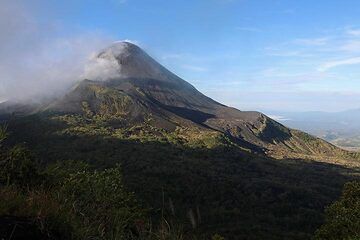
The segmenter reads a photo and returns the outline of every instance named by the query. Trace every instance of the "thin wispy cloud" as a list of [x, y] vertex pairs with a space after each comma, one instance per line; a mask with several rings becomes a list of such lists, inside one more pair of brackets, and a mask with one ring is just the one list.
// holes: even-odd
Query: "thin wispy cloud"
[[346, 33], [353, 36], [360, 36], [360, 29], [347, 29]]
[[340, 48], [340, 50], [346, 51], [351, 53], [355, 53], [355, 52], [359, 53], [360, 51], [360, 40], [350, 40], [352, 41], [348, 41], [343, 44]]
[[278, 115], [268, 115], [269, 117], [277, 121], [287, 121], [291, 120], [291, 119], [284, 116]]
[[[291, 69], [301, 69], [301, 73], [298, 74], [299, 77], [295, 76], [288, 76], [294, 80], [302, 77], [309, 80], [314, 81], [321, 80], [328, 83], [332, 79], [344, 79], [344, 73], [340, 73], [334, 70], [340, 67], [351, 67], [360, 64], [360, 30], [352, 28], [348, 28], [344, 27], [329, 33], [328, 31], [328, 36], [311, 38], [300, 38], [281, 44], [276, 47], [269, 47], [265, 49], [267, 55], [274, 57], [279, 57], [297, 59], [299, 59], [291, 64]], [[302, 58], [307, 57], [306, 60], [307, 65], [301, 65], [300, 57]], [[331, 70], [332, 75], [324, 75], [323, 73], [329, 72]], [[283, 76], [279, 75], [280, 79]], [[350, 82], [353, 79], [349, 79]]]
[[[315, 3], [307, 1], [274, 1], [215, 0], [186, 3], [184, 1], [164, 2], [160, 11], [158, 6], [150, 1], [116, 0], [106, 0], [89, 4], [85, 0], [73, 1], [38, 1], [34, 4], [27, 0], [0, 0], [0, 99], [16, 96], [27, 96], [44, 92], [57, 92], [58, 86], [72, 85], [83, 71], [82, 67], [88, 56], [98, 49], [103, 49], [114, 40], [127, 38], [141, 40], [140, 46], [167, 68], [205, 91], [211, 89], [218, 91], [228, 88], [232, 93], [224, 96], [235, 100], [240, 98], [239, 93], [248, 92], [250, 97], [242, 99], [244, 105], [253, 103], [252, 93], [261, 90], [269, 95], [259, 95], [257, 106], [264, 104], [280, 106], [294, 104], [295, 100], [290, 95], [283, 99], [286, 103], [279, 103], [276, 98], [280, 95], [273, 93], [279, 90], [286, 92], [306, 90], [327, 91], [335, 90], [344, 91], [360, 88], [360, 70], [357, 60], [360, 56], [360, 28], [357, 24], [359, 17], [356, 11], [360, 6], [359, 2], [352, 0], [350, 5], [332, 1], [320, 0]], [[274, 96], [273, 100], [268, 101], [268, 97]], [[328, 6], [324, 12], [323, 4]], [[303, 96], [299, 102], [307, 99]]]
[[360, 57], [356, 57], [352, 58], [335, 61], [327, 62], [321, 65], [318, 69], [318, 71], [323, 72], [327, 71], [333, 68], [341, 66], [352, 65], [360, 64]]
[[256, 74], [252, 80], [251, 79], [252, 83], [256, 83], [255, 82], [263, 84], [263, 86], [276, 86], [280, 89], [290, 89], [288, 88], [297, 89], [301, 85], [309, 83], [315, 83], [326, 79], [328, 80], [333, 79], [334, 81], [338, 77], [324, 72], [313, 71], [303, 72], [297, 72], [289, 71], [285, 68], [269, 68], [263, 70]]
[[118, 40], [113, 42], [116, 43], [123, 42], [127, 42], [140, 46], [141, 44], [141, 42], [137, 40], [129, 39], [122, 39], [124, 40]]
[[329, 40], [329, 38], [328, 37], [325, 37], [321, 38], [312, 38], [298, 39], [294, 40], [294, 43], [301, 45], [310, 46], [322, 46], [327, 44]]
[[309, 57], [314, 55], [307, 53], [305, 53], [304, 52], [297, 50], [299, 51], [293, 50], [295, 51], [287, 50], [283, 50], [267, 49], [267, 50], [266, 54], [270, 56], [281, 57]]

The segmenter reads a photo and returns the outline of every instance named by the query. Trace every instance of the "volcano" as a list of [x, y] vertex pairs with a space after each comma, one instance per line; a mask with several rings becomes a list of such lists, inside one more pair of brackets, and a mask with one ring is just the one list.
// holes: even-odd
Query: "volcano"
[[178, 128], [196, 129], [200, 131], [211, 131], [222, 134], [239, 146], [252, 152], [263, 153], [282, 158], [284, 157], [301, 155], [334, 157], [346, 155], [342, 150], [320, 139], [299, 131], [290, 129], [261, 113], [254, 111], [241, 111], [217, 102], [201, 93], [193, 86], [168, 70], [156, 61], [138, 46], [128, 42], [117, 42], [99, 52], [87, 68], [88, 77], [75, 86], [68, 94], [46, 106], [41, 110], [61, 114], [86, 114], [104, 116], [120, 119], [127, 126], [146, 123], [154, 127], [168, 131], [174, 131]]
[[25, 144], [45, 167], [62, 178], [62, 169], [72, 172], [82, 171], [83, 167], [100, 171], [120, 164], [126, 188], [132, 191], [150, 211], [156, 221], [165, 216], [183, 224], [186, 232], [195, 232], [200, 235], [200, 239], [211, 239], [212, 234], [219, 233], [229, 239], [310, 239], [314, 232], [322, 223], [323, 209], [338, 197], [344, 183], [359, 176], [359, 154], [343, 150], [321, 139], [283, 125], [263, 114], [255, 111], [241, 111], [217, 102], [201, 93], [193, 86], [165, 68], [137, 46], [128, 42], [117, 42], [99, 52], [86, 67], [83, 78], [61, 97], [30, 106], [19, 102], [8, 102], [0, 104], [0, 122], [6, 120], [9, 133], [8, 143], [17, 142]]
[[79, 82], [66, 94], [62, 97], [42, 105], [28, 106], [17, 103], [12, 105], [8, 102], [0, 104], [0, 111], [8, 115], [13, 111], [19, 113], [23, 110], [24, 115], [40, 113], [57, 114], [76, 114], [89, 117], [100, 116], [104, 119], [121, 122], [120, 126], [127, 127], [145, 125], [169, 132], [173, 132], [180, 128], [189, 132], [194, 132], [220, 134], [227, 138], [236, 145], [245, 150], [256, 153], [269, 155], [277, 158], [298, 157], [314, 158], [330, 162], [338, 162], [338, 158], [347, 159], [343, 164], [357, 165], [358, 161], [353, 162], [354, 154], [349, 153], [323, 140], [300, 131], [288, 128], [262, 113], [254, 111], [243, 111], [223, 105], [204, 95], [189, 83], [165, 68], [139, 47], [130, 42], [123, 41], [115, 43], [99, 52], [86, 67], [83, 81]]

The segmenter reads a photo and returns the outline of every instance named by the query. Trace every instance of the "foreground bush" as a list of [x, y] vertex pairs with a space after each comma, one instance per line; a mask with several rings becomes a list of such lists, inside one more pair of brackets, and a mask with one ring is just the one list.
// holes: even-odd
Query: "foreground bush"
[[36, 185], [40, 185], [42, 180], [43, 176], [39, 173], [36, 161], [30, 151], [24, 146], [19, 144], [12, 146], [5, 146], [4, 143], [8, 135], [5, 126], [0, 126], [0, 185], [7, 185], [15, 184], [24, 188], [32, 187]]
[[345, 184], [344, 189], [342, 195], [339, 200], [334, 203], [326, 209], [326, 216], [325, 223], [316, 233], [315, 239], [320, 240], [356, 240], [360, 239], [360, 182], [352, 182]]
[[38, 228], [38, 229], [50, 239], [130, 239], [137, 238], [141, 235], [142, 212], [131, 194], [125, 191], [122, 185], [120, 172], [119, 168], [105, 170], [101, 172], [83, 172], [71, 175], [63, 184], [59, 189], [49, 189], [49, 191], [39, 190], [25, 190], [14, 185], [8, 186], [4, 186], [0, 188], [0, 217], [9, 216], [30, 219]]
[[[99, 171], [93, 171], [90, 165], [81, 161], [74, 160], [57, 162], [41, 168], [33, 154], [23, 145], [10, 145], [6, 144], [7, 133], [6, 128], [0, 126], [0, 239], [8, 239], [69, 240], [99, 239], [114, 240], [128, 239], [145, 240], [171, 240], [198, 239], [190, 234], [184, 234], [182, 225], [171, 219], [167, 221], [164, 216], [153, 225], [144, 210], [140, 208], [132, 193], [127, 192], [123, 186], [120, 166]], [[212, 239], [223, 239], [216, 235]]]
[[118, 168], [108, 169], [99, 172], [97, 171], [91, 173], [87, 172], [80, 172], [72, 175], [66, 180], [58, 193], [59, 200], [70, 208], [71, 212], [76, 216], [78, 222], [75, 227], [78, 237], [84, 238], [115, 239], [129, 239], [139, 235], [139, 231], [137, 227], [141, 228], [142, 212], [138, 206], [132, 194], [129, 193], [123, 188], [120, 169]]

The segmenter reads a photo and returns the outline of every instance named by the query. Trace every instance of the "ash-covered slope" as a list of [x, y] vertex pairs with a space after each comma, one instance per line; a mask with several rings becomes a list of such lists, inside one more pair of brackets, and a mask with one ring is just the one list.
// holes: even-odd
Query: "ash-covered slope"
[[169, 71], [152, 58], [139, 47], [129, 42], [118, 42], [100, 52], [89, 69], [91, 79], [84, 80], [62, 99], [55, 102], [48, 106], [47, 110], [59, 112], [82, 113], [86, 112], [93, 114], [116, 116], [126, 119], [127, 124], [140, 123], [146, 121], [157, 127], [172, 131], [178, 126], [183, 127], [193, 127], [221, 132], [228, 136], [233, 141], [245, 148], [258, 152], [267, 152], [277, 156], [308, 155], [323, 155], [329, 157], [336, 157], [348, 154], [326, 142], [303, 133], [289, 129], [261, 113], [250, 111], [242, 111], [223, 105], [200, 93], [195, 87]]
[[193, 129], [216, 132], [226, 135], [230, 140], [241, 147], [256, 152], [265, 152], [278, 157], [302, 157], [302, 155], [315, 155], [338, 158], [349, 155], [345, 151], [341, 150], [326, 142], [301, 132], [289, 129], [261, 113], [250, 111], [241, 111], [221, 104], [202, 94], [193, 86], [165, 68], [137, 46], [128, 42], [117, 42], [98, 53], [86, 70], [86, 79], [77, 84], [71, 91], [62, 98], [43, 107], [42, 111], [60, 114], [79, 114], [121, 120], [123, 125], [131, 126], [145, 123], [155, 127], [169, 131], [174, 131], [179, 127], [185, 129]]
[[266, 146], [265, 142], [279, 141], [290, 136], [290, 131], [281, 125], [262, 114], [257, 112], [244, 112], [223, 105], [202, 94], [190, 84], [169, 71], [157, 62], [136, 45], [126, 42], [118, 42], [100, 52], [92, 64], [93, 70], [89, 69], [91, 78], [83, 81], [64, 97], [48, 106], [47, 110], [59, 112], [82, 113], [85, 107], [94, 114], [108, 114], [113, 116], [117, 115], [126, 118], [129, 123], [140, 122], [151, 117], [153, 125], [170, 130], [174, 130], [176, 126], [195, 127], [223, 132], [247, 147], [258, 150]]
[[[156, 221], [164, 219], [163, 211], [167, 220], [185, 224], [185, 231], [193, 231], [201, 235], [198, 239], [209, 239], [216, 232], [230, 239], [309, 239], [321, 223], [323, 209], [337, 197], [344, 182], [355, 178], [349, 176], [359, 173], [355, 170], [327, 163], [359, 166], [357, 160], [350, 159], [349, 153], [302, 132], [289, 129], [258, 112], [245, 112], [222, 105], [200, 93], [190, 84], [168, 71], [136, 46], [129, 43], [118, 43], [100, 52], [89, 67], [87, 77], [60, 99], [44, 105], [34, 114], [9, 121], [10, 141], [25, 143], [49, 170], [62, 178], [65, 171], [76, 172], [84, 166], [99, 170], [112, 167], [120, 163], [126, 186], [150, 211]], [[295, 156], [296, 159], [276, 160], [270, 157], [243, 151], [244, 149], [272, 154], [282, 158]], [[315, 158], [328, 163], [302, 160], [306, 157]], [[197, 226], [196, 230], [190, 217], [192, 212]], [[11, 113], [11, 107], [6, 109]]]

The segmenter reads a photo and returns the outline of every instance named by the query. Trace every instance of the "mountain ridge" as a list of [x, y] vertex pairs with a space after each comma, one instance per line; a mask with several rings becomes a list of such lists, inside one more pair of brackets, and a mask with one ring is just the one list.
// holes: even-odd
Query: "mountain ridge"
[[[102, 50], [93, 61], [92, 67], [97, 71], [98, 77], [93, 75], [94, 79], [86, 79], [81, 81], [64, 96], [42, 107], [39, 112], [62, 114], [76, 114], [92, 116], [97, 115], [114, 119], [118, 118], [129, 125], [140, 124], [146, 121], [152, 126], [169, 131], [173, 131], [178, 127], [202, 129], [218, 132], [225, 135], [242, 148], [252, 152], [267, 154], [280, 158], [285, 157], [312, 156], [321, 157], [339, 157], [348, 159], [357, 157], [326, 142], [301, 132], [290, 129], [261, 113], [254, 111], [242, 111], [219, 103], [201, 93], [193, 86], [168, 70], [152, 58], [139, 47], [129, 42], [118, 42]], [[359, 164], [355, 161], [350, 164]]]
[[[36, 107], [28, 107], [25, 113], [11, 114], [11, 106], [5, 106], [6, 112], [1, 121], [6, 121], [10, 133], [6, 144], [21, 143], [28, 146], [46, 170], [62, 173], [62, 166], [77, 172], [76, 165], [85, 165], [93, 170], [100, 171], [120, 165], [124, 179], [124, 184], [149, 211], [155, 221], [168, 220], [183, 223], [185, 234], [194, 233], [200, 239], [210, 239], [216, 232], [228, 239], [295, 239], [310, 239], [314, 232], [323, 222], [323, 209], [338, 197], [345, 182], [359, 178], [359, 156], [348, 152], [303, 132], [288, 128], [259, 112], [238, 110], [221, 104], [202, 94], [191, 85], [173, 75], [162, 74], [163, 80], [122, 75], [117, 72], [122, 67], [108, 70], [117, 65], [95, 62], [94, 70], [104, 65], [106, 71], [100, 71], [102, 78], [81, 80], [64, 96]], [[130, 74], [134, 67], [130, 70], [122, 70]]]

